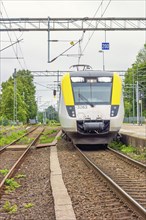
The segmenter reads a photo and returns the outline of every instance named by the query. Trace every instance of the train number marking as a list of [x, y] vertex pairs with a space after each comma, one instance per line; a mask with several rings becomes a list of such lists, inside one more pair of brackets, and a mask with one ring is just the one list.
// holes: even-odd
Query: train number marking
[[77, 109], [87, 109], [87, 105], [79, 105], [78, 104]]

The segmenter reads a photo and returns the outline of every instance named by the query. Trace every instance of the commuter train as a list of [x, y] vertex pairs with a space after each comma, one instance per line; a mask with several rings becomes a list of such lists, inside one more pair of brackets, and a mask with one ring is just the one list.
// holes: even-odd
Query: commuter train
[[72, 139], [75, 144], [103, 144], [107, 145], [117, 134], [122, 124], [124, 116], [124, 110], [122, 90], [122, 81], [120, 77], [117, 73], [113, 73], [105, 71], [100, 71], [86, 70], [84, 71], [79, 71], [69, 72], [65, 74], [62, 78], [60, 91], [59, 110], [59, 117], [63, 132], [64, 132]]

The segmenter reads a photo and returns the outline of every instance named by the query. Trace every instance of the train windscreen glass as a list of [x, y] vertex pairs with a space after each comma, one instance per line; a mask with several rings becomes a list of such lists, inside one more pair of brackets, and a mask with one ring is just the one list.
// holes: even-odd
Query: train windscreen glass
[[95, 104], [101, 105], [106, 104], [104, 105], [108, 105], [111, 103], [111, 99], [112, 81], [112, 77], [103, 77], [89, 78], [85, 78], [82, 81], [72, 80], [73, 76], [71, 79], [72, 83], [73, 90], [75, 102], [76, 105], [87, 105], [85, 104], [93, 105], [97, 105]]

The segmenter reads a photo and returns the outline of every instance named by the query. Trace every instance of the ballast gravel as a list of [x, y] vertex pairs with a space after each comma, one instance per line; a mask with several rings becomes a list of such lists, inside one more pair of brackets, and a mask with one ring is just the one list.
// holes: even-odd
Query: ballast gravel
[[72, 201], [75, 214], [77, 220], [131, 220], [140, 219], [132, 213], [124, 203], [117, 198], [105, 184], [100, 181], [99, 177], [95, 176], [95, 175], [85, 164], [79, 157], [76, 152], [71, 143], [63, 140], [60, 140], [57, 145], [58, 149], [58, 154], [59, 160], [63, 175], [63, 179], [65, 183], [67, 189]]
[[[44, 149], [32, 150], [26, 158], [24, 162], [21, 166], [17, 174], [26, 175], [26, 177], [18, 179], [14, 179], [22, 186], [15, 190], [11, 193], [3, 195], [0, 201], [0, 220], [12, 220], [10, 219], [17, 220], [55, 220], [54, 204], [50, 184], [50, 148], [42, 148]], [[14, 214], [7, 213], [3, 207], [6, 201], [9, 201], [11, 205], [17, 205], [17, 210]]]
[[[71, 143], [66, 141], [62, 139], [58, 141], [57, 147], [58, 155], [59, 160], [62, 171], [63, 177], [64, 182], [69, 194], [71, 199], [77, 220], [132, 220], [139, 219], [134, 215], [133, 217], [130, 210], [127, 211], [127, 207], [121, 202], [111, 192], [105, 185], [100, 183], [99, 179], [93, 173], [78, 156], [76, 152]], [[19, 170], [17, 174], [25, 175], [27, 176], [19, 179], [14, 178], [22, 186], [8, 194], [4, 194], [0, 200], [0, 220], [56, 220], [55, 217], [54, 204], [50, 182], [50, 149], [48, 146], [47, 148], [35, 149], [31, 150], [31, 151], [25, 159]], [[17, 205], [17, 211], [12, 214], [6, 212], [4, 205], [6, 201], [9, 201], [11, 205]]]

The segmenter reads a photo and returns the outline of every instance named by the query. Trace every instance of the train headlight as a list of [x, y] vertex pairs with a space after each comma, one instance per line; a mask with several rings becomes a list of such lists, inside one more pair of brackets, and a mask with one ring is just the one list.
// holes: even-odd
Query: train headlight
[[76, 117], [75, 107], [73, 106], [66, 106], [68, 114], [70, 117]]
[[114, 117], [117, 116], [119, 108], [119, 105], [112, 105], [111, 108], [110, 117]]

